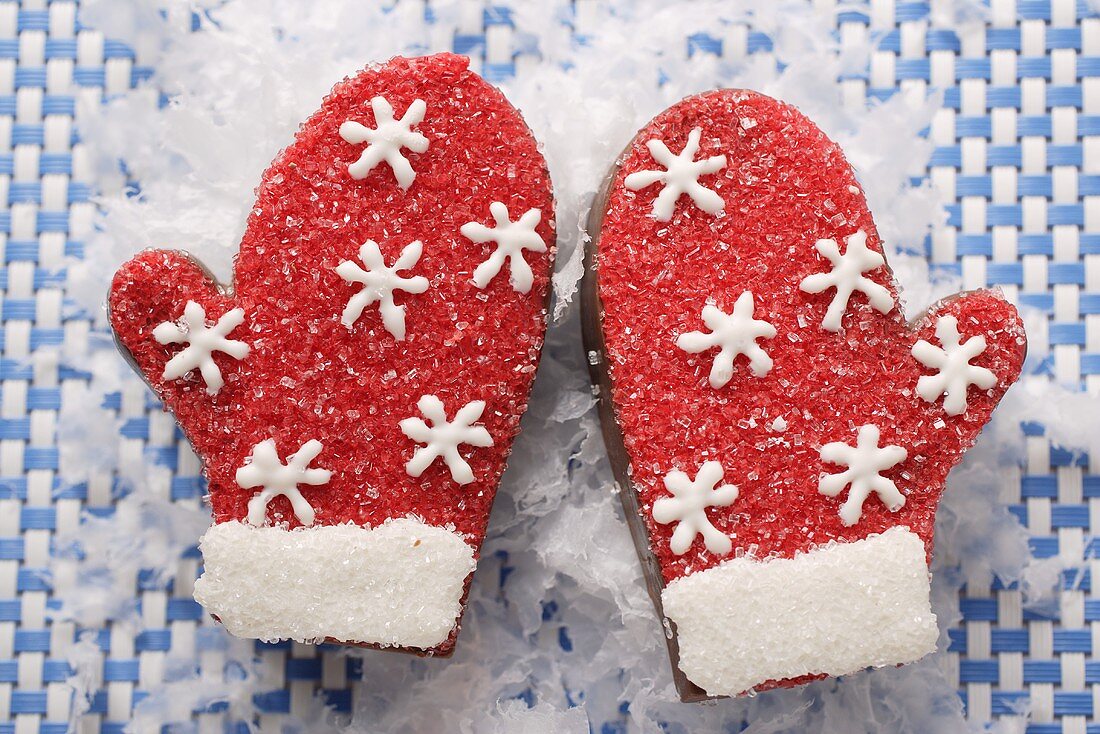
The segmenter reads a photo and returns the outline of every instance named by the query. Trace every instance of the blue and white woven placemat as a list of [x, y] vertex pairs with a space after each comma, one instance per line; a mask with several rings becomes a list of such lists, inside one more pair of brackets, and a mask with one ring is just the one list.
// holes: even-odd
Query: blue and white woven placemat
[[[73, 486], [59, 476], [58, 412], [86, 375], [62, 356], [95, 335], [92, 322], [66, 299], [67, 268], [94, 227], [93, 181], [76, 121], [79, 107], [139, 86], [149, 74], [129, 48], [79, 25], [73, 0], [0, 2], [0, 342], [0, 734], [68, 731], [73, 717], [72, 652], [79, 639], [94, 641], [103, 662], [87, 685], [96, 692], [75, 723], [80, 732], [121, 732], [147, 691], [164, 681], [167, 651], [191, 646], [207, 671], [219, 670], [218, 646], [203, 644], [212, 627], [185, 590], [136, 573], [130, 591], [143, 623], [139, 633], [121, 624], [90, 630], [49, 617], [56, 607], [49, 570], [54, 538], [89, 518], [110, 513], [114, 495], [109, 477]], [[991, 0], [981, 14], [984, 31], [964, 36], [929, 20], [938, 3], [878, 1], [845, 3], [834, 12], [837, 39], [870, 39], [876, 47], [867, 71], [844, 79], [846, 95], [872, 103], [912, 84], [942, 88], [945, 103], [928, 133], [936, 147], [927, 174], [950, 201], [949, 221], [929, 239], [928, 254], [935, 265], [958, 274], [966, 288], [1000, 285], [1017, 302], [1046, 314], [1047, 324], [1030, 334], [1033, 343], [1048, 340], [1050, 356], [1037, 368], [1091, 392], [1100, 389], [1100, 16], [1087, 3], [1070, 0]], [[1086, 571], [1066, 574], [1056, 615], [1025, 611], [1018, 588], [967, 588], [948, 654], [970, 720], [978, 724], [1028, 711], [1027, 734], [1100, 733], [1100, 661], [1092, 655], [1100, 629], [1100, 599], [1092, 589], [1088, 568], [1096, 568], [1091, 528], [1100, 525], [1100, 475], [1088, 457], [1052, 446], [1040, 425], [1026, 424], [1028, 453], [1016, 486], [1006, 488], [1011, 510], [1029, 531], [1034, 556], [1080, 558]], [[312, 706], [318, 690], [336, 711], [350, 711], [358, 663], [322, 647], [261, 644], [266, 692], [256, 697], [265, 729]], [[519, 64], [538, 63], [505, 4], [474, 3], [453, 43], [491, 82], [509, 79]], [[152, 401], [114, 396], [124, 438], [137, 453], [158, 454], [172, 471], [169, 493], [173, 501], [196, 502], [204, 488], [191, 452], [177, 450], [178, 434]], [[771, 53], [772, 41], [747, 23], [683, 39], [683, 52], [735, 57]], [[194, 730], [213, 731], [231, 725], [224, 703], [193, 712]], [[598, 0], [575, 0], [568, 22], [580, 38]], [[179, 573], [195, 575], [198, 559], [190, 558]]]

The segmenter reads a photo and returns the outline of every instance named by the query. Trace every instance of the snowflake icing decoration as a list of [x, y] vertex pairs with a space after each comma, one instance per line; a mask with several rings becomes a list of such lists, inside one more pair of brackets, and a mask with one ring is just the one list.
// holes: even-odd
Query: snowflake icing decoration
[[511, 285], [516, 292], [528, 293], [533, 285], [533, 271], [523, 257], [523, 251], [544, 252], [548, 249], [545, 243], [535, 230], [541, 219], [541, 210], [529, 209], [515, 222], [511, 221], [507, 206], [501, 202], [495, 201], [490, 204], [490, 212], [496, 224], [495, 229], [477, 222], [465, 223], [460, 229], [461, 234], [474, 243], [496, 242], [497, 247], [489, 258], [475, 269], [472, 282], [480, 289], [484, 289], [499, 273], [505, 262], [509, 263]]
[[676, 345], [685, 352], [696, 354], [718, 346], [721, 350], [714, 360], [709, 377], [710, 385], [716, 389], [723, 387], [731, 380], [735, 359], [740, 355], [745, 355], [749, 360], [751, 372], [757, 377], [763, 377], [772, 369], [773, 360], [755, 341], [761, 338], [772, 339], [777, 333], [775, 327], [765, 321], [753, 318], [754, 309], [753, 294], [745, 290], [737, 299], [731, 314], [726, 314], [716, 306], [708, 304], [702, 310], [701, 318], [711, 332], [694, 331], [681, 334], [676, 341]]
[[402, 147], [416, 153], [423, 153], [429, 148], [429, 141], [424, 135], [410, 128], [423, 120], [426, 110], [426, 103], [419, 99], [413, 101], [399, 120], [395, 120], [393, 107], [384, 97], [376, 96], [370, 102], [377, 126], [374, 130], [352, 120], [345, 121], [339, 128], [339, 134], [342, 139], [351, 144], [369, 143], [368, 147], [362, 152], [358, 160], [348, 166], [348, 172], [354, 180], [362, 180], [380, 163], [384, 161], [389, 165], [400, 187], [406, 191], [413, 183], [416, 174], [407, 158], [401, 152]]
[[262, 527], [267, 521], [267, 508], [270, 501], [279, 496], [286, 496], [290, 502], [296, 517], [305, 526], [311, 526], [315, 518], [314, 510], [298, 489], [299, 483], [316, 486], [325, 484], [331, 479], [332, 471], [308, 466], [323, 449], [323, 444], [315, 439], [307, 441], [285, 464], [280, 460], [274, 439], [268, 439], [254, 445], [248, 462], [237, 470], [235, 478], [238, 485], [246, 489], [262, 487], [261, 491], [249, 501], [247, 521], [253, 526]]
[[154, 340], [163, 345], [186, 343], [186, 347], [168, 361], [162, 375], [163, 380], [177, 379], [198, 368], [206, 384], [206, 393], [216, 395], [224, 385], [224, 380], [220, 369], [212, 358], [213, 352], [220, 351], [238, 360], [244, 359], [249, 354], [249, 346], [241, 341], [228, 339], [227, 335], [244, 321], [244, 310], [240, 308], [231, 309], [221, 316], [213, 326], [207, 327], [205, 309], [196, 301], [187, 301], [180, 322], [164, 321], [153, 329]]
[[946, 414], [954, 416], [965, 412], [967, 405], [967, 392], [970, 385], [975, 385], [984, 390], [989, 390], [997, 384], [997, 376], [987, 368], [971, 365], [970, 361], [983, 353], [987, 345], [983, 335], [973, 336], [962, 344], [956, 316], [939, 317], [934, 331], [943, 348], [937, 347], [923, 339], [913, 345], [911, 353], [923, 366], [939, 370], [937, 375], [922, 375], [917, 382], [917, 392], [926, 402], [933, 402], [945, 395], [944, 407]]
[[448, 421], [442, 400], [433, 395], [425, 395], [417, 402], [417, 407], [427, 421], [414, 417], [402, 420], [399, 424], [401, 431], [412, 440], [425, 445], [416, 449], [413, 456], [406, 464], [406, 473], [417, 479], [437, 458], [442, 457], [454, 481], [462, 486], [476, 480], [472, 469], [459, 453], [458, 446], [464, 444], [480, 447], [493, 446], [493, 439], [484, 426], [472, 424], [480, 418], [486, 406], [486, 402], [479, 400], [470, 402], [458, 410], [453, 421]]
[[885, 260], [882, 255], [867, 248], [867, 235], [862, 229], [846, 238], [846, 251], [841, 255], [836, 241], [832, 239], [817, 240], [816, 250], [833, 264], [833, 270], [828, 273], [815, 273], [804, 278], [800, 284], [800, 289], [805, 292], [815, 294], [831, 288], [837, 289], [822, 321], [822, 328], [835, 333], [840, 330], [843, 315], [853, 292], [860, 291], [866, 295], [871, 306], [882, 314], [888, 314], [894, 307], [894, 301], [888, 289], [862, 275], [884, 266]]
[[712, 525], [705, 512], [708, 507], [723, 507], [731, 505], [738, 498], [738, 489], [732, 485], [714, 486], [723, 479], [724, 471], [719, 461], [707, 461], [700, 468], [695, 479], [691, 480], [684, 472], [676, 470], [669, 472], [664, 479], [664, 485], [674, 496], [657, 499], [653, 504], [652, 513], [653, 520], [661, 524], [677, 523], [670, 541], [670, 548], [674, 554], [679, 555], [686, 553], [698, 535], [702, 534], [706, 550], [717, 555], [727, 555], [732, 549], [732, 540]]
[[341, 322], [350, 330], [366, 307], [378, 303], [384, 327], [398, 342], [406, 338], [405, 305], [395, 305], [393, 296], [395, 289], [415, 295], [425, 292], [429, 286], [429, 281], [423, 276], [406, 277], [398, 275], [398, 271], [407, 270], [418, 262], [422, 253], [422, 242], [414, 241], [405, 247], [392, 267], [387, 267], [377, 243], [369, 239], [359, 249], [359, 258], [367, 269], [365, 270], [352, 261], [344, 261], [334, 269], [346, 282], [363, 284], [363, 288], [350, 298], [343, 312]]
[[648, 141], [647, 147], [655, 160], [667, 170], [641, 170], [626, 176], [623, 183], [629, 189], [636, 191], [662, 181], [665, 185], [654, 201], [652, 210], [657, 220], [666, 222], [671, 220], [676, 203], [682, 195], [687, 194], [700, 209], [714, 216], [724, 209], [724, 202], [718, 193], [698, 183], [701, 175], [715, 173], [727, 165], [726, 155], [719, 155], [697, 161], [693, 158], [700, 148], [701, 127], [691, 131], [684, 149], [677, 155], [672, 153], [663, 141], [656, 139]]
[[890, 479], [883, 477], [880, 473], [907, 459], [907, 451], [903, 447], [892, 445], [879, 447], [880, 429], [872, 424], [865, 424], [859, 429], [855, 448], [840, 441], [828, 443], [820, 448], [820, 457], [823, 462], [847, 466], [846, 471], [820, 477], [818, 490], [820, 494], [835, 498], [850, 484], [849, 493], [839, 512], [843, 524], [848, 528], [861, 520], [864, 501], [874, 491], [890, 512], [896, 512], [904, 506], [905, 498]]

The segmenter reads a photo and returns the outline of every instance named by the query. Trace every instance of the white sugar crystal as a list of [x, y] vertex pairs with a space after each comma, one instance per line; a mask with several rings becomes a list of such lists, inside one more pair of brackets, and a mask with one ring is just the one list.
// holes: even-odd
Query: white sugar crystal
[[255, 527], [234, 521], [213, 525], [199, 542], [205, 565], [204, 573], [195, 584], [195, 598], [234, 635], [268, 640], [285, 639], [308, 641], [328, 639], [427, 648], [445, 642], [456, 622], [466, 578], [475, 568], [473, 549], [456, 533], [409, 518], [399, 518], [369, 530], [352, 525], [316, 526], [289, 531], [276, 527]]
[[844, 675], [868, 668], [912, 662], [935, 650], [938, 630], [930, 605], [929, 576], [922, 539], [906, 529], [893, 528], [880, 535], [850, 543], [834, 543], [789, 559], [762, 561], [742, 557], [674, 581], [661, 593], [665, 612], [678, 629], [681, 667], [688, 678], [712, 695], [737, 695], [765, 682], [814, 674]]

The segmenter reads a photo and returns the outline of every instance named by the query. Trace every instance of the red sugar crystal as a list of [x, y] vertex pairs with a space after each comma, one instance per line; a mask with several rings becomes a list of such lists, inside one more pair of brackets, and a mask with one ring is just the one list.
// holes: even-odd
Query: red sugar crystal
[[[521, 116], [498, 91], [468, 70], [466, 58], [443, 54], [419, 59], [398, 58], [339, 83], [263, 176], [237, 259], [232, 292], [221, 292], [202, 268], [179, 251], [143, 251], [118, 271], [110, 295], [111, 322], [119, 341], [179, 423], [205, 465], [215, 523], [244, 519], [256, 489], [241, 489], [233, 477], [257, 443], [273, 437], [283, 460], [311, 438], [325, 445], [311, 465], [334, 472], [327, 485], [300, 487], [321, 525], [351, 522], [368, 527], [411, 514], [434, 526], [452, 526], [479, 548], [496, 489], [526, 404], [543, 339], [554, 240], [554, 202], [546, 164]], [[420, 415], [415, 403], [426, 393], [441, 397], [449, 416], [471, 400], [487, 401], [480, 421], [494, 438], [491, 448], [461, 447], [477, 480], [457, 485], [440, 459], [414, 480], [404, 467], [418, 445], [400, 431], [398, 421]], [[333, 269], [345, 259], [358, 263], [358, 249], [368, 238], [377, 242], [388, 266], [412, 240], [423, 241], [423, 256], [404, 276], [426, 276], [431, 286], [421, 294], [395, 293], [396, 304], [406, 306], [407, 340], [397, 342], [383, 326], [378, 305], [368, 306], [350, 331], [339, 321], [346, 303], [362, 286], [346, 282]], [[242, 362], [217, 352], [214, 357], [226, 384], [213, 398], [196, 370], [180, 380], [163, 381], [164, 365], [181, 347], [157, 343], [151, 333], [158, 324], [179, 319], [188, 299], [204, 306], [209, 324], [234, 306], [244, 308], [245, 322], [228, 336], [249, 343], [252, 352]], [[386, 162], [358, 181], [347, 170], [367, 146], [344, 142], [337, 130], [350, 119], [375, 128], [370, 99], [384, 95], [399, 118], [416, 98], [425, 101], [428, 113], [414, 129], [429, 138], [427, 152], [402, 151], [417, 175], [407, 191], [401, 190]], [[483, 291], [472, 283], [472, 272], [492, 253], [494, 244], [475, 244], [458, 232], [467, 221], [493, 225], [489, 206], [494, 200], [507, 204], [513, 220], [534, 207], [543, 213], [537, 230], [549, 251], [522, 253], [535, 275], [530, 293], [518, 293], [509, 284], [507, 265]], [[277, 497], [269, 505], [268, 522], [299, 525], [286, 497]], [[453, 647], [453, 637], [436, 651]]]

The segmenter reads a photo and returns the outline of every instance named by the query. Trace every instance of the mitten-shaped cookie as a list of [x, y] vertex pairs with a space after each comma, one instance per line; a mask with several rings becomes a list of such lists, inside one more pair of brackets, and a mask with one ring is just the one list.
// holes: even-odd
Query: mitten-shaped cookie
[[605, 435], [654, 602], [667, 620], [678, 688], [685, 699], [727, 695], [916, 660], [935, 649], [938, 632], [929, 601], [929, 570], [935, 511], [948, 473], [974, 441], [1004, 392], [1020, 373], [1026, 342], [1017, 310], [994, 291], [969, 292], [941, 301], [913, 323], [906, 323], [865, 197], [841, 150], [796, 109], [754, 92], [725, 90], [684, 99], [644, 127], [622, 155], [593, 211], [585, 306], [586, 338], [602, 407]]
[[177, 419], [204, 464], [214, 522], [201, 541], [205, 569], [195, 588], [195, 597], [235, 635], [262, 639], [331, 640], [445, 655], [451, 652], [496, 489], [525, 407], [543, 341], [554, 242], [553, 197], [546, 165], [524, 120], [498, 91], [469, 70], [465, 58], [447, 54], [377, 65], [339, 83], [262, 177], [229, 287], [219, 286], [201, 266], [180, 251], [146, 250], [119, 269], [110, 292], [110, 320], [120, 346]]

